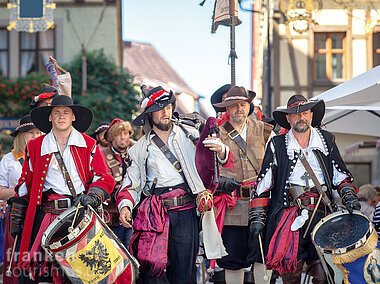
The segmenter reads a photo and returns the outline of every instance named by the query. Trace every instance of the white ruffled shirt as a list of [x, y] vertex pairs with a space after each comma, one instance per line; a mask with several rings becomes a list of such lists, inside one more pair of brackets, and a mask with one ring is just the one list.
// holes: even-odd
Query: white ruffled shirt
[[17, 185], [19, 177], [21, 176], [22, 171], [22, 167], [19, 161], [15, 159], [11, 151], [10, 153], [5, 154], [1, 160], [0, 163], [0, 186], [3, 186], [9, 188], [13, 188]]
[[[87, 147], [84, 139], [82, 135], [74, 128], [72, 128], [72, 131], [68, 139], [67, 147], [65, 149], [61, 154], [63, 158], [64, 163], [70, 175], [74, 187], [77, 194], [79, 194], [85, 191], [85, 188], [81, 180], [78, 172], [73, 158], [69, 146], [83, 147]], [[63, 175], [54, 154], [53, 153], [48, 169], [43, 190], [44, 192], [52, 188], [55, 193], [63, 195], [71, 195], [70, 191], [66, 183]], [[42, 142], [41, 151], [41, 155], [44, 155], [52, 153], [57, 152], [59, 148], [55, 138], [52, 132], [49, 132], [44, 138]], [[27, 195], [28, 191], [24, 182], [19, 189], [19, 195], [22, 196]], [[30, 170], [33, 171], [32, 166], [29, 161]]]
[[[287, 146], [287, 155], [290, 160], [294, 160], [294, 152], [299, 153], [303, 151], [305, 156], [316, 176], [320, 184], [325, 184], [325, 180], [321, 168], [317, 159], [312, 150], [317, 149], [327, 156], [329, 152], [320, 133], [315, 128], [311, 127], [311, 133], [308, 147], [302, 149], [298, 143], [291, 130], [286, 134]], [[303, 176], [306, 171], [300, 159], [297, 159], [296, 165], [292, 167], [289, 178], [288, 179], [291, 184], [296, 184], [302, 186], [306, 186], [306, 180]], [[258, 195], [271, 189], [273, 184], [273, 175], [271, 167], [259, 182], [256, 191]], [[333, 171], [333, 178], [332, 182], [335, 186], [340, 184], [345, 179], [349, 177], [348, 174], [338, 171], [334, 166]], [[277, 165], [277, 161], [274, 154], [275, 150], [273, 143], [269, 143], [274, 156], [274, 165]], [[308, 180], [309, 186], [315, 186], [310, 177]]]

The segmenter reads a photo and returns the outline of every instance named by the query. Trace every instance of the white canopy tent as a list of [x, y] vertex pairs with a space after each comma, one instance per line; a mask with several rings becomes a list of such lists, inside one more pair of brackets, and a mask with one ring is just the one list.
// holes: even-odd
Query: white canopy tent
[[380, 106], [370, 107], [343, 107], [340, 106], [336, 107], [327, 107], [326, 113], [322, 123], [326, 130], [336, 133], [342, 133], [360, 135], [372, 136], [376, 137], [380, 137]]
[[370, 70], [327, 91], [315, 97], [317, 99], [323, 99], [326, 103], [326, 107], [335, 106], [367, 106], [377, 104], [380, 106], [380, 65]]
[[323, 93], [313, 98], [316, 99], [324, 99], [327, 108], [323, 123], [328, 131], [338, 133], [342, 133], [380, 137], [380, 65], [370, 70]]

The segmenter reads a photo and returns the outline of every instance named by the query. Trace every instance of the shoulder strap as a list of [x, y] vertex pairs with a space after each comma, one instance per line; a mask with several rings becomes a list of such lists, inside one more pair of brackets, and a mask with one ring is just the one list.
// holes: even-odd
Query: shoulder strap
[[316, 176], [310, 165], [302, 151], [301, 149], [301, 151], [299, 154], [299, 158], [301, 161], [305, 169], [308, 173], [314, 183], [315, 186], [319, 194], [321, 195], [324, 202], [331, 212], [333, 212], [333, 204], [329, 197], [327, 196], [323, 190], [322, 186]]
[[154, 131], [153, 130], [150, 132], [154, 134], [152, 138], [153, 141], [173, 166], [178, 173], [182, 176], [185, 182], [186, 182], [186, 180], [180, 163], [173, 154], [168, 147]]
[[258, 161], [250, 148], [249, 148], [244, 140], [240, 135], [238, 131], [231, 125], [229, 121], [226, 121], [223, 125], [227, 132], [228, 132], [228, 136], [233, 140], [246, 155], [249, 161], [253, 167], [257, 175], [260, 168], [260, 166]]
[[273, 128], [273, 126], [272, 125], [265, 122], [264, 123], [264, 137], [265, 143], [267, 142], [272, 132]]
[[111, 147], [105, 147], [107, 148], [103, 148], [104, 153], [106, 157], [106, 161], [107, 165], [111, 170], [112, 174], [113, 177], [116, 182], [120, 182], [122, 179], [122, 177], [120, 173], [120, 163], [114, 156], [114, 154], [110, 148]]
[[73, 183], [70, 176], [68, 171], [65, 165], [61, 154], [59, 153], [61, 152], [54, 152], [54, 154], [60, 167], [62, 173], [64, 177], [66, 184], [68, 187], [73, 197], [76, 198], [77, 196], [76, 192], [74, 188]]
[[315, 149], [313, 151], [317, 159], [320, 166], [326, 182], [328, 190], [330, 196], [332, 196], [332, 190], [333, 188], [330, 176], [327, 169], [326, 165], [323, 159], [322, 154], [321, 152]]

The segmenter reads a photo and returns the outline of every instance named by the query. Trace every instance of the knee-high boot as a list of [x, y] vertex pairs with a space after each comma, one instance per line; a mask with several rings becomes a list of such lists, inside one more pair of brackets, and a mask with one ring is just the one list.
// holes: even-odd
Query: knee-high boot
[[308, 274], [313, 277], [312, 282], [314, 284], [322, 284], [327, 283], [326, 275], [320, 260], [317, 260], [315, 261], [309, 265], [308, 270]]
[[299, 284], [301, 280], [301, 276], [302, 270], [304, 264], [304, 260], [301, 260], [297, 265], [297, 269], [295, 273], [290, 273], [282, 274], [281, 277], [284, 284]]
[[243, 269], [235, 270], [231, 270], [225, 269], [225, 274], [226, 284], [239, 284], [239, 283], [243, 284], [244, 282], [244, 267]]

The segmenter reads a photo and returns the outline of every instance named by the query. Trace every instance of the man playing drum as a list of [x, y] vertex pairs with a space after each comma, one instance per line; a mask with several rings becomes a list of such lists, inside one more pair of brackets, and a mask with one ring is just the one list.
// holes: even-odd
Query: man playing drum
[[[171, 121], [173, 112], [175, 108], [175, 97], [172, 91], [168, 92], [161, 87], [157, 87], [150, 90], [142, 103], [143, 112], [131, 123], [140, 126], [144, 126], [145, 135], [130, 148], [129, 152], [132, 162], [124, 179], [122, 189], [116, 198], [120, 212], [120, 220], [124, 226], [128, 228], [132, 226], [131, 214], [133, 207], [137, 205], [142, 197], [145, 196], [139, 207], [136, 218], [132, 221], [134, 230], [130, 243], [130, 250], [137, 258], [140, 263], [140, 275], [143, 283], [196, 283], [196, 258], [199, 244], [198, 227], [198, 219], [195, 206], [195, 194], [207, 196], [207, 192], [196, 169], [195, 162], [195, 146], [183, 129]], [[217, 144], [207, 144], [210, 149], [217, 152], [221, 159], [225, 158], [226, 148], [216, 137]], [[191, 135], [199, 136], [198, 131], [194, 128], [186, 128]], [[216, 237], [212, 240], [216, 241]]]
[[[311, 241], [310, 234], [316, 224], [335, 207], [332, 201], [332, 190], [337, 190], [345, 206], [350, 213], [355, 209], [361, 209], [356, 194], [357, 189], [352, 183], [353, 179], [351, 174], [347, 169], [340, 155], [332, 134], [324, 130], [319, 129], [325, 110], [325, 105], [323, 101], [310, 101], [301, 95], [294, 95], [288, 101], [286, 109], [273, 111], [273, 117], [280, 126], [289, 130], [286, 134], [276, 136], [271, 139], [267, 147], [262, 167], [257, 182], [255, 191], [250, 202], [250, 251], [249, 258], [251, 262], [260, 261], [266, 256], [266, 264], [268, 268], [279, 272], [284, 283], [300, 283], [302, 269], [305, 262], [309, 267], [308, 272], [313, 278], [313, 283], [325, 283], [326, 277], [314, 246]], [[261, 255], [262, 251], [262, 242], [264, 246], [264, 256]]]
[[[221, 223], [223, 241], [229, 254], [216, 262], [219, 266], [225, 269], [225, 279], [226, 283], [244, 283], [244, 268], [251, 266], [246, 260], [248, 251], [247, 247], [249, 231], [248, 228], [248, 203], [253, 184], [260, 170], [264, 154], [265, 146], [271, 134], [273, 126], [264, 122], [254, 119], [250, 116], [254, 110], [254, 106], [252, 102], [256, 94], [242, 87], [232, 86], [228, 84], [218, 89], [211, 98], [214, 109], [218, 112], [227, 112], [228, 116], [228, 120], [224, 121], [220, 127], [220, 136], [222, 141], [228, 146], [234, 157], [234, 169], [221, 168], [221, 175], [219, 183], [214, 196], [214, 203], [217, 208], [218, 212], [225, 212], [224, 220], [217, 219], [217, 223]], [[215, 271], [214, 281], [217, 281], [223, 273]], [[224, 216], [224, 214], [217, 214], [217, 216]], [[247, 281], [252, 282], [248, 277]]]
[[62, 283], [66, 281], [56, 268], [42, 252], [41, 245], [42, 235], [51, 222], [60, 214], [74, 204], [79, 202], [84, 206], [91, 206], [96, 209], [103, 201], [109, 198], [109, 193], [113, 191], [114, 183], [112, 176], [107, 173], [106, 166], [95, 140], [82, 133], [91, 125], [93, 115], [91, 110], [83, 106], [75, 105], [70, 97], [61, 95], [54, 98], [50, 106], [45, 106], [33, 109], [31, 113], [32, 121], [38, 129], [47, 134], [39, 137], [28, 143], [21, 176], [15, 189], [17, 196], [12, 204], [11, 218], [12, 222], [11, 234], [21, 239], [20, 251], [18, 265], [26, 273], [21, 273], [19, 283], [37, 283], [41, 282]]

